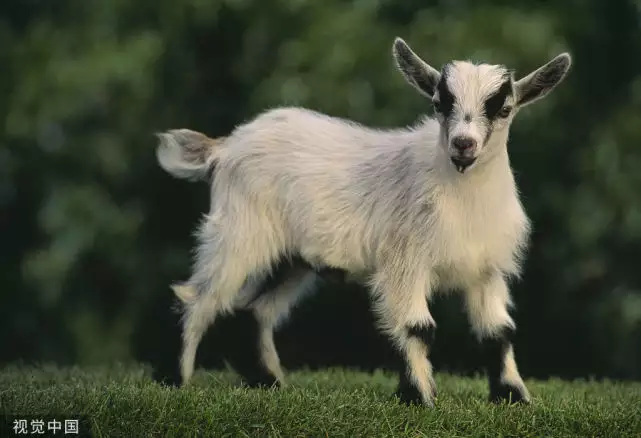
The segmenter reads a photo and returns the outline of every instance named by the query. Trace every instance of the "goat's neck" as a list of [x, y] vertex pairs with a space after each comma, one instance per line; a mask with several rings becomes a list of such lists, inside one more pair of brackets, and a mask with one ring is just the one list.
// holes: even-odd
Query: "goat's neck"
[[458, 202], [471, 208], [479, 208], [484, 211], [489, 207], [493, 209], [500, 209], [511, 205], [518, 204], [518, 194], [506, 147], [487, 150], [488, 155], [480, 158], [477, 164], [463, 174], [459, 173], [452, 164], [449, 156], [444, 148], [440, 147], [433, 171], [433, 175], [437, 177], [437, 181], [433, 181], [439, 187], [436, 191], [445, 195], [454, 202]]
[[427, 118], [416, 129], [409, 133], [408, 141], [415, 153], [414, 158], [418, 166], [425, 171], [424, 182], [428, 192], [436, 189], [437, 192], [444, 190], [455, 196], [466, 198], [488, 196], [482, 192], [490, 192], [489, 197], [513, 198], [517, 196], [517, 192], [508, 154], [507, 147], [508, 134], [496, 132], [474, 166], [462, 174], [457, 171], [444, 144], [445, 139], [436, 120]]

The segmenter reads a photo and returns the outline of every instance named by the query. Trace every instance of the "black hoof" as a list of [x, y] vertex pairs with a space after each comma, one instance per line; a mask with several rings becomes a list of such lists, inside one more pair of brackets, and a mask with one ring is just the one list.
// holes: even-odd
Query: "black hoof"
[[507, 383], [501, 383], [491, 391], [489, 401], [493, 403], [500, 404], [506, 402], [509, 404], [530, 404], [530, 398], [525, 388]]
[[398, 398], [399, 402], [406, 405], [422, 405], [431, 407], [434, 405], [433, 400], [436, 398], [437, 392], [434, 388], [432, 391], [432, 396], [429, 402], [424, 402], [422, 398], [418, 389], [413, 386], [408, 384], [403, 384], [406, 382], [401, 382], [394, 393], [394, 397]]
[[152, 380], [157, 383], [163, 386], [176, 388], [181, 386], [182, 380], [180, 374], [176, 371], [166, 371], [154, 369], [152, 373]]
[[393, 394], [398, 399], [401, 404], [410, 405], [418, 405], [422, 404], [422, 399], [418, 393], [410, 393], [398, 390]]
[[278, 389], [281, 387], [281, 383], [275, 378], [269, 378], [251, 379], [243, 378], [242, 382], [244, 386], [254, 389]]

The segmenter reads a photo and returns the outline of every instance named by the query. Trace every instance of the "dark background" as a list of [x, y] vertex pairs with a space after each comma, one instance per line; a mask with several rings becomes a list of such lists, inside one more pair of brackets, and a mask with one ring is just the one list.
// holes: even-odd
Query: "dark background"
[[[183, 126], [220, 136], [267, 107], [296, 104], [381, 127], [411, 124], [431, 106], [405, 83], [392, 64], [391, 43], [399, 35], [436, 68], [452, 58], [504, 63], [524, 75], [566, 49], [575, 57], [570, 76], [550, 97], [521, 112], [512, 129], [510, 152], [526, 209], [535, 225], [523, 280], [513, 285], [518, 326], [517, 359], [524, 376], [641, 378], [641, 2], [619, 0], [547, 1], [289, 0], [285, 1], [215, 0], [4, 0], [0, 5], [0, 160], [0, 362], [52, 362], [84, 365], [143, 360], [161, 369], [173, 369], [177, 360], [179, 334], [169, 283], [188, 278], [194, 226], [208, 207], [208, 186], [173, 179], [156, 165], [154, 132]], [[353, 287], [330, 286], [303, 304], [276, 338], [285, 367], [344, 365], [367, 368], [391, 366], [392, 350], [375, 331], [365, 291]], [[435, 302], [433, 312], [439, 326], [433, 359], [437, 369], [468, 373], [478, 369], [477, 351], [456, 297]], [[218, 323], [200, 347], [199, 365], [218, 366], [223, 353], [242, 344], [233, 320]]]

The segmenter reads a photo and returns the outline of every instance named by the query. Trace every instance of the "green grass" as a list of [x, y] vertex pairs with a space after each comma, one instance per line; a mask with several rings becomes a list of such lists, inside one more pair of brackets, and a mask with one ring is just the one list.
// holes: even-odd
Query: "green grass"
[[320, 372], [294, 372], [289, 374], [289, 386], [281, 390], [243, 388], [238, 386], [236, 376], [227, 372], [197, 373], [190, 387], [181, 389], [161, 387], [151, 380], [149, 372], [143, 368], [116, 367], [108, 369], [61, 369], [53, 367], [30, 368], [13, 366], [0, 371], [0, 413], [13, 417], [30, 415], [72, 417], [86, 416], [93, 429], [93, 436], [107, 437], [240, 436], [340, 436], [385, 437], [408, 436], [414, 437], [511, 436], [598, 437], [641, 436], [641, 384], [598, 382], [527, 381], [534, 400], [531, 406], [496, 406], [486, 402], [487, 386], [484, 378], [473, 379], [436, 374], [439, 396], [435, 409], [400, 405], [391, 396], [397, 382], [393, 375], [381, 372], [370, 374], [337, 369]]

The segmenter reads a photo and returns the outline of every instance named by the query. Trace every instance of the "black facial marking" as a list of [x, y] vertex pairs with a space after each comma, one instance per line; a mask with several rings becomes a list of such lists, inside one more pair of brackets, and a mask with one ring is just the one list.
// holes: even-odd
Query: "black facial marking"
[[420, 62], [406, 44], [399, 42], [395, 44], [397, 64], [405, 76], [409, 78], [415, 83], [417, 87], [430, 96], [433, 95], [437, 79], [424, 69]]
[[568, 68], [569, 62], [568, 58], [564, 57], [560, 57], [551, 61], [539, 70], [530, 81], [522, 86], [519, 92], [519, 99], [518, 104], [523, 105], [547, 93], [559, 83], [564, 76]]
[[438, 104], [435, 109], [440, 113], [447, 119], [451, 115], [453, 108], [455, 98], [448, 88], [447, 84], [448, 70], [447, 64], [443, 69], [442, 75], [437, 87], [439, 95]]
[[508, 382], [503, 382], [501, 378], [504, 368], [504, 363], [507, 352], [512, 344], [515, 333], [515, 329], [508, 327], [504, 327], [498, 334], [493, 337], [484, 339], [482, 345], [487, 370], [490, 389], [489, 401], [497, 403], [504, 401], [509, 400], [513, 403], [524, 402], [524, 396], [522, 389], [513, 385]]
[[504, 82], [494, 94], [487, 98], [484, 104], [484, 108], [487, 119], [491, 122], [495, 120], [499, 114], [507, 98], [512, 92], [512, 85], [509, 79]]

